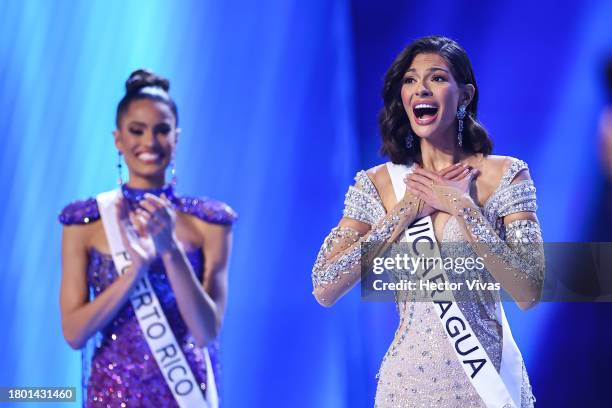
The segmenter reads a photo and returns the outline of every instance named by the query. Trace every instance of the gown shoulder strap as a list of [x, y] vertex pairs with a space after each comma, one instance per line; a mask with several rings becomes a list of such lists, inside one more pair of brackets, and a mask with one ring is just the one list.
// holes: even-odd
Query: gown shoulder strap
[[231, 225], [237, 220], [238, 216], [236, 212], [228, 205], [221, 201], [209, 198], [183, 197], [178, 197], [173, 201], [179, 211], [187, 213], [207, 222], [223, 225]]
[[86, 198], [88, 199], [74, 201], [63, 208], [58, 218], [60, 223], [64, 225], [81, 225], [90, 223], [100, 219], [100, 215], [96, 198]]

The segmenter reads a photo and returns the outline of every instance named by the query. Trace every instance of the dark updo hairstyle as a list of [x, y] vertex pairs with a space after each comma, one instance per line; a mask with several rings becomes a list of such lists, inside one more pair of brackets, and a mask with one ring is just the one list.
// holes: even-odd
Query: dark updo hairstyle
[[128, 110], [131, 103], [137, 100], [144, 99], [149, 99], [166, 103], [172, 111], [175, 117], [176, 124], [178, 127], [178, 117], [177, 108], [175, 103], [168, 93], [170, 84], [168, 80], [155, 74], [151, 71], [144, 69], [139, 69], [132, 73], [125, 83], [126, 89], [126, 93], [119, 103], [117, 108], [116, 119], [116, 125], [119, 129], [121, 118]]
[[405, 142], [409, 131], [413, 133], [401, 97], [401, 90], [405, 73], [410, 67], [416, 55], [426, 53], [435, 53], [445, 59], [456, 82], [460, 85], [472, 84], [475, 89], [473, 99], [467, 107], [463, 133], [463, 151], [469, 153], [482, 153], [487, 156], [492, 150], [492, 143], [486, 130], [477, 120], [478, 89], [471, 64], [465, 51], [458, 43], [451, 39], [441, 36], [421, 37], [409, 45], [399, 54], [385, 75], [382, 93], [384, 105], [378, 116], [378, 121], [382, 137], [381, 154], [388, 156], [394, 164], [408, 164], [414, 162], [421, 163], [420, 138], [416, 137], [410, 149], [407, 148]]

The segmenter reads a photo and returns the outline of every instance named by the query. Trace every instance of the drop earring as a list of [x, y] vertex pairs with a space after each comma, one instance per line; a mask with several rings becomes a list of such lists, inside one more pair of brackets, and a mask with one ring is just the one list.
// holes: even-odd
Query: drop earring
[[461, 104], [457, 112], [458, 124], [458, 128], [457, 139], [459, 147], [462, 147], [463, 143], [463, 135], [464, 123], [463, 121], [466, 115], [466, 105]]
[[412, 148], [414, 138], [411, 130], [409, 130], [406, 137], [405, 141], [405, 145], [408, 150]]
[[119, 186], [123, 185], [122, 172], [122, 155], [121, 151], [118, 151], [118, 159], [117, 163], [118, 177], [118, 184]]
[[174, 188], [175, 187], [177, 183], [176, 170], [175, 160], [173, 158], [170, 165], [171, 167], [171, 184]]

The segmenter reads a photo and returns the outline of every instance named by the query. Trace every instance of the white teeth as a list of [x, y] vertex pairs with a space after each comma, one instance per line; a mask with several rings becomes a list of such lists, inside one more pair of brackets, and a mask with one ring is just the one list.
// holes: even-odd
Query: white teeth
[[421, 103], [423, 104], [418, 104], [414, 107], [415, 109], [420, 108], [432, 108], [437, 109], [437, 107], [433, 105], [429, 104], [427, 104]]
[[159, 154], [152, 153], [148, 153], [144, 152], [146, 153], [140, 153], [137, 157], [141, 160], [147, 161], [158, 160], [160, 156], [159, 155]]

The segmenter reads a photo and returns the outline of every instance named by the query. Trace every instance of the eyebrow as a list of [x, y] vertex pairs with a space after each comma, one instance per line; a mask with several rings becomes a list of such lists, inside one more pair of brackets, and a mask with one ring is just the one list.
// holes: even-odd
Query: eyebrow
[[[441, 67], [430, 67], [432, 68], [428, 68], [426, 71], [432, 72], [437, 71], [439, 70], [447, 73], [450, 72], [446, 69]], [[406, 73], [411, 72], [416, 72], [416, 69], [412, 68], [411, 68], [407, 70]]]
[[[147, 123], [136, 121], [132, 121], [128, 123], [130, 124], [129, 125], [143, 126], [146, 127], [149, 125]], [[155, 126], [162, 125], [160, 124], [170, 125], [169, 121], [168, 120], [164, 120], [160, 122], [159, 122], [153, 125]]]

